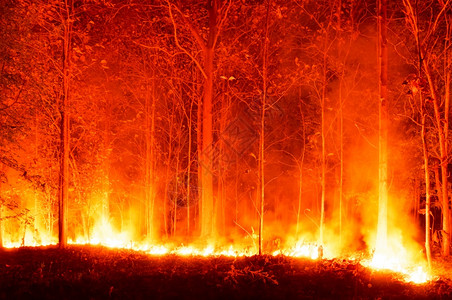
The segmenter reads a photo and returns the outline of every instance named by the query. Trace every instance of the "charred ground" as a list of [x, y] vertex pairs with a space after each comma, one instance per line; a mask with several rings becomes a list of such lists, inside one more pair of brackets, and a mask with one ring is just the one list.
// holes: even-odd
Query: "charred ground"
[[394, 299], [409, 298], [427, 299], [452, 297], [452, 281], [448, 278], [439, 277], [427, 284], [419, 285], [404, 282], [398, 273], [378, 272], [365, 268], [355, 261], [334, 259], [316, 261], [283, 257], [261, 256], [236, 258], [224, 257], [181, 257], [170, 255], [157, 257], [130, 250], [120, 250], [89, 246], [72, 246], [62, 251], [54, 247], [43, 248], [25, 248], [9, 250], [0, 250], [0, 299], [28, 298], [57, 299], [123, 299], [127, 298], [140, 299], [247, 299], [285, 299], [352, 298], [365, 299], [388, 298]]

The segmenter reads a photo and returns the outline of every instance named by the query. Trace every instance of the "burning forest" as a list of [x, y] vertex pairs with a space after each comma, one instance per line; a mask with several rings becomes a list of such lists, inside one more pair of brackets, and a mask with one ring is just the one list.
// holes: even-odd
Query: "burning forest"
[[360, 0], [261, 0], [153, 1], [131, 0], [3, 0], [0, 6], [0, 280], [0, 297], [91, 298], [167, 298], [182, 296], [189, 298], [323, 298], [452, 297], [452, 279], [450, 275], [452, 169], [449, 130], [452, 64], [452, 6], [449, 0], [416, 1]]

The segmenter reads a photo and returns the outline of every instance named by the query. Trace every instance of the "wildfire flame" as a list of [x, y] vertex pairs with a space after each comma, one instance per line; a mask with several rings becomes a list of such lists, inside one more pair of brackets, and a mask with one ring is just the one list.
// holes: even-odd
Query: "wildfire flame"
[[414, 264], [408, 259], [409, 255], [405, 248], [397, 248], [403, 251], [395, 252], [386, 251], [384, 252], [380, 251], [375, 253], [370, 261], [365, 261], [361, 263], [365, 266], [377, 270], [388, 270], [396, 272], [402, 274], [406, 282], [411, 282], [417, 284], [425, 283], [429, 281], [431, 276], [424, 269], [421, 262], [415, 263]]
[[[152, 244], [153, 243], [136, 243], [132, 241], [131, 236], [128, 232], [118, 232], [114, 230], [107, 219], [102, 219], [94, 226], [92, 236], [88, 239], [79, 238], [68, 242], [71, 244], [86, 245], [100, 245], [112, 248], [118, 248], [129, 249], [146, 253], [155, 256], [168, 255], [191, 256], [201, 256], [205, 257], [216, 256], [225, 256], [232, 257], [251, 256], [257, 254], [245, 247], [239, 249], [232, 245], [225, 247], [215, 247], [212, 243], [206, 246], [198, 247], [191, 245], [182, 245], [176, 246]], [[417, 284], [425, 283], [430, 280], [430, 275], [425, 271], [421, 262], [413, 263], [407, 250], [401, 245], [397, 243], [397, 247], [389, 247], [384, 251], [375, 252], [370, 260], [361, 261], [361, 265], [377, 270], [390, 270], [402, 274], [405, 281]], [[276, 256], [281, 255], [297, 258], [309, 258], [313, 260], [324, 258], [332, 258], [336, 256], [328, 252], [329, 249], [325, 248], [327, 255], [324, 255], [324, 247], [315, 243], [307, 242], [303, 240], [298, 240], [293, 246], [289, 246], [273, 251], [272, 255]], [[57, 245], [57, 240], [48, 237], [41, 239], [40, 243], [30, 238], [32, 234], [26, 234], [30, 237], [19, 242], [4, 241], [4, 247], [9, 248], [16, 248], [24, 246], [42, 246]]]
[[295, 246], [286, 250], [276, 250], [273, 254], [274, 256], [279, 255], [283, 255], [293, 257], [299, 257], [310, 258], [314, 260], [315, 260], [322, 256], [323, 248], [322, 246], [318, 246], [317, 244], [306, 243], [303, 241], [298, 241]]

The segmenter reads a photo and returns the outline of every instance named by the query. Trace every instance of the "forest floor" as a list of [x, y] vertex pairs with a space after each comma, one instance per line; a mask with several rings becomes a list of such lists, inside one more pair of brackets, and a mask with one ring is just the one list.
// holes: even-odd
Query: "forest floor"
[[429, 299], [443, 299], [452, 298], [452, 279], [447, 276], [452, 265], [452, 261], [436, 261], [435, 267], [441, 275], [426, 284], [407, 283], [396, 273], [375, 271], [364, 267], [356, 261], [340, 260], [315, 260], [283, 257], [264, 256], [242, 257], [182, 257], [173, 255], [153, 256], [131, 250], [115, 249], [93, 246], [70, 246], [63, 250], [53, 247], [25, 248], [0, 250], [0, 299], [249, 299]]

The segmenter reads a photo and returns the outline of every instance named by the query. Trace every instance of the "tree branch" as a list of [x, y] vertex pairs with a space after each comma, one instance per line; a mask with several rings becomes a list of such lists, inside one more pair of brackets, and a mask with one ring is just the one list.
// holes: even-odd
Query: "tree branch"
[[[190, 52], [180, 45], [177, 34], [177, 26], [175, 21], [173, 15], [171, 7], [171, 3], [167, 0], [169, 16], [174, 28], [174, 36], [175, 42], [178, 48], [191, 58], [203, 75], [203, 76], [206, 80], [207, 76], [204, 70], [199, 62], [194, 56], [189, 53]], [[206, 46], [205, 43], [193, 27], [193, 25], [187, 20], [186, 19], [184, 15], [178, 10], [195, 38], [202, 49], [204, 50]]]

